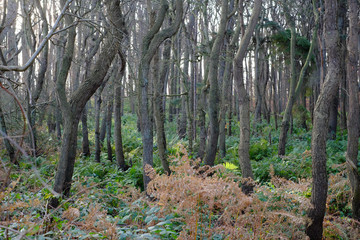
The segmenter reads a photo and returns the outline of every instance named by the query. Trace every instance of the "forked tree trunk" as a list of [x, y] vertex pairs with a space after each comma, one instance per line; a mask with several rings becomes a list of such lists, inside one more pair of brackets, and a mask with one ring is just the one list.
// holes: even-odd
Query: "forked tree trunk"
[[161, 0], [161, 7], [156, 20], [152, 28], [148, 31], [143, 40], [142, 46], [141, 59], [138, 71], [139, 85], [139, 96], [140, 116], [143, 150], [143, 171], [144, 189], [146, 190], [147, 186], [151, 179], [145, 173], [146, 164], [147, 165], [153, 166], [153, 143], [152, 122], [150, 118], [150, 113], [148, 95], [150, 64], [151, 61], [158, 48], [162, 42], [176, 33], [180, 25], [182, 19], [183, 5], [182, 0], [176, 0], [176, 14], [175, 21], [171, 26], [160, 31], [161, 26], [162, 26], [169, 7], [167, 0]]
[[[111, 34], [108, 35], [106, 40], [92, 71], [89, 76], [71, 96], [68, 102], [65, 89], [68, 73], [71, 65], [74, 49], [76, 31], [74, 27], [68, 28], [68, 39], [64, 56], [62, 60], [62, 67], [57, 82], [57, 92], [64, 120], [64, 132], [61, 149], [59, 162], [55, 178], [54, 190], [60, 194], [69, 195], [72, 179], [76, 154], [77, 140], [77, 132], [79, 120], [84, 107], [90, 98], [101, 85], [115, 56], [120, 49], [120, 44], [123, 37], [125, 26], [119, 0], [106, 0], [107, 14], [110, 24]], [[59, 199], [54, 197], [50, 202], [49, 207], [58, 207]], [[66, 14], [65, 19], [66, 25], [69, 26], [73, 23], [72, 17]], [[64, 5], [65, 1], [61, 0], [61, 4]]]
[[[311, 202], [312, 206], [308, 213], [309, 221], [306, 228], [306, 233], [310, 238], [312, 240], [318, 240], [322, 239], [323, 227], [324, 214], [325, 216], [328, 182], [326, 167], [326, 162], [327, 158], [326, 153], [326, 142], [328, 130], [329, 110], [329, 103], [336, 97], [339, 81], [339, 68], [340, 60], [339, 37], [338, 28], [336, 23], [337, 9], [337, 0], [325, 0], [325, 34], [326, 50], [328, 57], [328, 65], [327, 72], [324, 84], [315, 106], [314, 115], [314, 120], [312, 134], [312, 174], [313, 178]], [[315, 2], [314, 5], [314, 11], [316, 15], [318, 14], [315, 8]]]
[[220, 98], [219, 94], [218, 77], [218, 67], [220, 56], [221, 46], [223, 45], [225, 34], [228, 17], [227, 15], [228, 9], [228, 0], [222, 0], [221, 17], [219, 29], [212, 48], [209, 61], [209, 75], [208, 73], [210, 87], [209, 96], [209, 122], [210, 134], [208, 142], [206, 147], [205, 160], [204, 159], [205, 164], [212, 166], [214, 165], [216, 155], [218, 147], [219, 125], [218, 117], [219, 111], [219, 102]]

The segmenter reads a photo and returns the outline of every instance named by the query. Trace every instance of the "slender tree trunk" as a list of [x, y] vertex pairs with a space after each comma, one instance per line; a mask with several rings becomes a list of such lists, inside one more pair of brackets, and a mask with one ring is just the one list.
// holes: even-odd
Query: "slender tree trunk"
[[340, 60], [339, 37], [338, 28], [336, 23], [337, 9], [337, 0], [325, 0], [325, 32], [326, 51], [328, 55], [328, 65], [327, 72], [324, 84], [316, 104], [314, 112], [314, 120], [312, 134], [312, 174], [313, 178], [311, 202], [312, 206], [308, 212], [309, 222], [306, 229], [306, 233], [310, 238], [311, 240], [318, 239], [322, 239], [323, 223], [326, 207], [326, 202], [328, 185], [328, 181], [326, 167], [326, 146], [329, 112], [329, 103], [335, 98], [339, 82], [339, 68]]
[[88, 109], [87, 104], [86, 104], [81, 115], [82, 129], [82, 154], [87, 157], [91, 156], [90, 155], [89, 139], [88, 134], [87, 116], [88, 114], [87, 107]]
[[122, 80], [124, 76], [126, 64], [126, 60], [124, 55], [122, 52], [120, 55], [121, 62], [121, 66], [119, 70], [118, 76], [114, 79], [115, 83], [114, 90], [114, 100], [115, 104], [114, 109], [115, 126], [114, 130], [115, 146], [115, 150], [116, 160], [120, 170], [121, 168], [124, 172], [127, 168], [125, 161], [122, 140], [122, 125], [121, 127], [122, 121], [121, 122], [122, 116], [121, 112], [122, 98], [122, 90], [121, 92], [122, 84]]
[[[204, 70], [200, 64], [198, 76], [200, 77], [198, 82], [203, 86], [200, 88], [198, 88], [199, 96], [197, 112], [198, 116], [198, 127], [200, 131], [199, 134], [199, 146], [198, 150], [197, 157], [203, 160], [205, 153], [207, 135], [206, 120], [206, 108], [207, 100], [206, 102], [208, 91], [209, 86], [208, 82], [209, 58], [206, 54], [204, 57]], [[205, 7], [202, 14], [203, 14], [202, 20], [203, 22], [202, 33], [203, 31], [202, 38], [202, 45], [206, 46], [205, 51], [210, 53], [210, 48], [209, 44], [210, 42], [208, 30], [209, 28], [208, 15], [207, 8], [209, 0], [205, 0], [204, 5]]]
[[291, 73], [290, 88], [288, 100], [282, 121], [279, 140], [278, 151], [278, 155], [281, 156], [285, 155], [285, 151], [287, 138], [287, 134], [289, 130], [290, 125], [290, 121], [293, 105], [295, 101], [296, 76], [295, 59], [295, 47], [296, 39], [295, 20], [291, 17], [289, 12], [290, 10], [288, 7], [284, 10], [286, 11], [288, 16], [287, 19], [289, 22], [291, 33], [290, 53], [291, 65]]
[[[106, 124], [106, 109], [103, 114], [103, 117], [101, 122], [100, 133], [100, 145], [102, 148], [106, 135], [107, 131]], [[107, 104], [107, 100], [106, 100], [104, 105], [106, 106]]]
[[101, 145], [100, 142], [100, 120], [101, 104], [102, 100], [101, 96], [100, 87], [95, 95], [95, 160], [96, 162], [100, 162]]
[[330, 104], [329, 123], [328, 129], [329, 137], [330, 139], [335, 140], [336, 138], [336, 133], [338, 121], [338, 113], [339, 97], [339, 93], [337, 93], [335, 97], [331, 103]]
[[[239, 147], [239, 160], [243, 178], [253, 178], [253, 174], [251, 166], [249, 151], [250, 147], [250, 100], [245, 88], [243, 76], [243, 60], [246, 54], [246, 50], [249, 44], [251, 36], [252, 36], [260, 15], [262, 4], [262, 0], [255, 0], [254, 5], [253, 11], [248, 25], [240, 43], [239, 48], [236, 54], [233, 62], [234, 74], [234, 79], [236, 83], [239, 92], [240, 124], [240, 131], [239, 136], [240, 140]], [[242, 187], [243, 192], [247, 194], [253, 191], [253, 186], [245, 180]]]
[[[155, 79], [154, 98], [154, 114], [156, 126], [157, 142], [159, 155], [164, 171], [168, 174], [170, 174], [170, 170], [169, 165], [167, 158], [166, 150], [167, 148], [166, 143], [165, 126], [164, 128], [165, 117], [162, 94], [165, 92], [165, 83], [169, 70], [170, 59], [171, 49], [171, 44], [170, 40], [166, 40], [164, 44], [163, 57], [163, 61], [161, 67], [159, 78]], [[171, 18], [169, 22], [171, 26]]]
[[289, 14], [289, 9], [286, 10], [288, 17], [288, 21], [290, 22], [291, 26], [291, 76], [290, 89], [289, 96], [285, 111], [282, 122], [280, 133], [278, 149], [278, 155], [281, 156], [285, 155], [285, 151], [287, 138], [287, 133], [289, 129], [291, 118], [292, 109], [296, 99], [300, 92], [303, 86], [303, 84], [305, 73], [309, 65], [312, 54], [316, 40], [317, 36], [319, 18], [317, 14], [315, 14], [315, 27], [314, 29], [310, 47], [308, 52], [307, 57], [303, 66], [301, 70], [296, 84], [295, 61], [295, 41], [296, 39], [295, 24], [294, 20], [290, 19], [292, 18]]
[[359, 50], [358, 47], [359, 37], [358, 33], [359, 29], [358, 22], [358, 13], [359, 3], [355, 0], [348, 0], [349, 16], [350, 27], [347, 47], [348, 51], [347, 66], [347, 82], [349, 87], [348, 91], [349, 95], [349, 112], [347, 121], [348, 131], [347, 160], [349, 175], [352, 191], [353, 198], [352, 199], [352, 205], [353, 217], [358, 220], [360, 220], [360, 176], [357, 168], [358, 164], [358, 151], [359, 129], [359, 105], [357, 73], [358, 59], [359, 59], [358, 54]]
[[255, 100], [255, 107], [254, 120], [254, 124], [253, 122], [254, 127], [253, 131], [256, 131], [256, 124], [261, 121], [261, 101], [262, 99], [260, 93], [260, 72], [261, 68], [260, 61], [261, 61], [260, 56], [260, 28], [256, 28], [258, 29], [255, 29], [255, 41], [256, 39], [254, 56], [255, 70], [254, 82]]
[[189, 47], [186, 43], [186, 39], [185, 41], [184, 52], [184, 59], [183, 68], [181, 76], [181, 83], [180, 88], [181, 86], [181, 94], [185, 94], [181, 96], [181, 107], [180, 111], [179, 128], [178, 134], [180, 139], [184, 139], [186, 135], [187, 129], [187, 111], [188, 95], [189, 93], [187, 85], [188, 79], [189, 64], [189, 60], [190, 52]]
[[114, 83], [113, 85], [114, 78], [114, 76], [111, 80], [110, 86], [108, 99], [107, 103], [106, 122], [106, 134], [107, 152], [107, 156], [108, 160], [113, 161], [113, 157], [112, 150], [111, 142], [112, 132], [111, 134], [112, 124], [113, 107], [114, 99], [113, 91]]
[[[226, 60], [224, 74], [223, 79], [222, 92], [221, 101], [220, 114], [219, 119], [220, 117], [219, 132], [219, 148], [220, 154], [222, 158], [226, 156], [226, 142], [225, 144], [226, 136], [226, 116], [229, 110], [229, 106], [232, 99], [231, 100], [232, 92], [231, 94], [232, 70], [232, 60], [235, 54], [235, 45], [239, 39], [239, 37], [241, 30], [241, 24], [238, 25], [232, 38], [227, 46], [226, 53]], [[243, 14], [243, 1], [240, 1], [240, 5], [239, 14]], [[232, 23], [231, 29], [234, 24]]]
[[221, 17], [219, 29], [212, 48], [209, 61], [209, 82], [210, 86], [209, 97], [209, 120], [210, 134], [208, 143], [206, 147], [205, 164], [212, 166], [214, 165], [217, 150], [219, 130], [219, 122], [218, 118], [219, 110], [219, 100], [218, 73], [219, 55], [220, 57], [221, 46], [223, 45], [228, 17], [227, 15], [228, 9], [228, 0], [222, 0]]

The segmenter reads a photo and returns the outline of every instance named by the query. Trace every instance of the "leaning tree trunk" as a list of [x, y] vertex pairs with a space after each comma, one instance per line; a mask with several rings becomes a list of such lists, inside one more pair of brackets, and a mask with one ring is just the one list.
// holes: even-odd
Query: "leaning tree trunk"
[[[287, 138], [287, 134], [289, 129], [293, 105], [303, 86], [303, 84], [305, 73], [309, 65], [314, 47], [317, 40], [317, 35], [319, 22], [319, 18], [317, 14], [315, 14], [315, 27], [314, 29], [310, 47], [308, 52], [307, 57], [303, 66], [301, 69], [297, 83], [295, 83], [296, 79], [295, 68], [295, 40], [296, 36], [294, 20], [290, 20], [291, 28], [291, 76], [290, 89], [289, 96], [282, 122], [281, 126], [280, 133], [278, 148], [278, 155], [281, 156], [285, 155], [286, 144]], [[287, 18], [289, 19], [292, 17], [288, 16]]]
[[[105, 0], [111, 31], [107, 38], [92, 71], [89, 76], [81, 85], [70, 97], [68, 102], [65, 89], [66, 81], [73, 57], [75, 38], [76, 33], [73, 27], [68, 29], [68, 39], [67, 44], [62, 62], [62, 67], [58, 78], [56, 87], [61, 109], [63, 113], [64, 123], [64, 131], [58, 167], [55, 177], [54, 190], [60, 194], [63, 193], [67, 196], [69, 195], [74, 167], [77, 143], [77, 132], [79, 120], [82, 112], [87, 102], [90, 98], [101, 85], [115, 56], [121, 47], [121, 42], [125, 30], [125, 26], [119, 0]], [[65, 19], [66, 25], [69, 26], [73, 23], [72, 17], [66, 14]], [[58, 198], [53, 198], [50, 203], [50, 207], [56, 207], [59, 203]], [[60, 4], [64, 5], [66, 1], [62, 0]]]
[[221, 17], [219, 29], [212, 48], [209, 61], [209, 82], [210, 86], [209, 95], [209, 120], [210, 134], [208, 142], [206, 148], [205, 161], [204, 159], [205, 164], [212, 166], [214, 165], [217, 150], [219, 131], [219, 123], [218, 119], [219, 109], [219, 98], [218, 73], [218, 67], [220, 55], [221, 47], [223, 45], [228, 17], [227, 15], [228, 9], [228, 0], [223, 0], [222, 3]]
[[148, 31], [143, 40], [142, 46], [141, 59], [138, 71], [139, 87], [139, 94], [140, 118], [142, 138], [143, 148], [143, 168], [144, 172], [143, 177], [145, 191], [150, 180], [149, 176], [147, 176], [145, 171], [147, 165], [153, 166], [153, 142], [152, 123], [150, 117], [150, 113], [148, 95], [149, 79], [150, 63], [159, 46], [162, 42], [176, 33], [180, 25], [182, 18], [183, 5], [182, 0], [176, 0], [176, 17], [175, 21], [171, 26], [160, 31], [161, 26], [162, 26], [169, 7], [167, 0], [161, 0], [161, 7], [156, 20], [152, 28]]
[[[171, 172], [167, 158], [166, 151], [167, 146], [166, 145], [166, 141], [165, 128], [164, 126], [165, 118], [163, 100], [162, 94], [165, 92], [165, 83], [167, 75], [169, 70], [169, 66], [171, 51], [171, 43], [169, 40], [164, 43], [163, 58], [160, 74], [158, 79], [154, 79], [155, 83], [154, 94], [154, 114], [156, 126], [157, 141], [159, 156], [164, 170], [168, 175]], [[171, 23], [171, 19], [169, 22]]]
[[[246, 51], [258, 20], [261, 10], [262, 0], [255, 0], [254, 4], [254, 8], [247, 28], [244, 35], [241, 40], [239, 48], [237, 52], [233, 61], [234, 75], [234, 79], [236, 83], [239, 93], [240, 123], [240, 131], [239, 138], [240, 136], [239, 151], [239, 160], [243, 178], [253, 178], [253, 175], [251, 166], [249, 153], [250, 145], [250, 101], [248, 93], [246, 91], [243, 79], [243, 69], [242, 64], [246, 54]], [[242, 190], [246, 193], [252, 192], [253, 188], [251, 185], [244, 181], [243, 183]]]
[[[328, 130], [329, 108], [329, 103], [336, 97], [339, 80], [339, 69], [338, 67], [340, 63], [339, 38], [338, 28], [336, 23], [337, 9], [337, 0], [325, 0], [325, 21], [324, 25], [325, 29], [325, 40], [327, 48], [326, 50], [328, 57], [328, 65], [327, 72], [324, 84], [315, 106], [313, 127], [312, 134], [312, 174], [313, 178], [311, 202], [312, 206], [309, 210], [308, 215], [309, 221], [306, 228], [306, 234], [312, 239], [322, 239], [323, 223], [326, 207], [326, 203], [328, 184], [326, 165], [326, 142]], [[317, 15], [317, 11], [315, 8], [315, 1], [313, 1], [314, 11]]]
[[353, 194], [352, 205], [353, 217], [358, 220], [360, 220], [360, 180], [359, 173], [357, 168], [358, 164], [358, 151], [359, 129], [359, 106], [357, 72], [358, 60], [358, 46], [359, 38], [358, 33], [359, 29], [358, 24], [358, 17], [357, 12], [359, 4], [357, 0], [348, 0], [349, 16], [349, 20], [350, 28], [347, 47], [348, 49], [347, 73], [346, 77], [347, 79], [349, 98], [349, 112], [347, 120], [348, 134], [347, 156], [347, 160], [349, 172], [349, 176], [352, 189], [352, 196]]
[[[88, 136], [87, 113], [88, 115], [87, 106], [89, 104], [86, 104], [81, 115], [82, 129], [82, 151], [84, 156], [90, 156], [89, 138]], [[90, 47], [89, 52], [89, 53], [84, 61], [85, 62], [85, 66], [84, 79], [87, 79], [88, 77], [91, 66], [91, 61], [92, 59], [98, 51], [101, 42], [103, 38], [103, 36], [97, 38], [95, 43]], [[100, 99], [95, 99], [95, 132], [95, 137], [96, 141], [95, 146], [96, 151], [95, 155], [95, 159], [97, 162], [100, 158], [100, 152], [97, 152], [97, 141], [99, 141], [98, 129], [99, 127], [98, 125], [99, 121], [97, 111], [98, 104], [97, 100], [99, 100]], [[82, 50], [80, 54], [85, 52], [84, 51], [86, 50]]]

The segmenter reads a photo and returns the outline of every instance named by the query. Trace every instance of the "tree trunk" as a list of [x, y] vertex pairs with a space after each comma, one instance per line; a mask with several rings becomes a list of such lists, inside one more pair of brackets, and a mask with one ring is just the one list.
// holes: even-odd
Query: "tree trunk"
[[[240, 120], [240, 131], [239, 136], [240, 140], [239, 147], [239, 160], [243, 178], [253, 178], [249, 152], [250, 146], [250, 100], [245, 88], [243, 76], [243, 60], [245, 57], [247, 48], [259, 18], [261, 10], [262, 4], [262, 0], [255, 0], [254, 5], [253, 11], [244, 35], [241, 40], [238, 50], [236, 54], [233, 62], [234, 74], [234, 79], [236, 83], [239, 95], [239, 106], [240, 110], [239, 114]], [[244, 180], [242, 188], [243, 192], [247, 194], [253, 191], [253, 186]]]
[[114, 80], [115, 81], [114, 85], [114, 103], [115, 101], [114, 112], [115, 126], [114, 130], [115, 146], [115, 150], [116, 160], [120, 170], [121, 168], [124, 172], [127, 168], [125, 161], [122, 140], [122, 125], [121, 127], [122, 122], [121, 120], [122, 116], [121, 112], [122, 98], [122, 90], [121, 92], [122, 84], [122, 80], [124, 76], [126, 64], [126, 60], [124, 54], [120, 52], [121, 65], [118, 75]]
[[[155, 79], [154, 98], [154, 114], [156, 126], [157, 141], [158, 149], [159, 156], [165, 173], [170, 174], [170, 170], [169, 165], [167, 158], [166, 151], [167, 147], [166, 142], [165, 128], [164, 126], [165, 118], [162, 94], [165, 92], [165, 83], [166, 79], [169, 69], [169, 65], [171, 50], [171, 43], [168, 39], [164, 44], [163, 56], [163, 60], [160, 73], [159, 78]], [[171, 26], [171, 20], [169, 20], [170, 24]]]
[[[126, 32], [125, 26], [119, 0], [105, 0], [109, 20], [112, 24], [110, 28], [111, 32], [107, 38], [92, 71], [89, 76], [81, 85], [70, 97], [68, 102], [65, 89], [67, 76], [71, 65], [73, 55], [75, 40], [75, 28], [72, 27], [68, 29], [68, 39], [67, 44], [62, 62], [62, 67], [57, 82], [57, 92], [64, 120], [64, 134], [62, 142], [60, 157], [58, 167], [55, 178], [54, 190], [59, 193], [64, 193], [67, 197], [69, 194], [76, 154], [77, 138], [77, 130], [80, 116], [87, 102], [90, 98], [101, 85], [115, 56], [120, 49], [123, 36]], [[65, 18], [66, 25], [69, 26], [73, 23], [71, 15], [66, 15]], [[58, 198], [53, 198], [50, 203], [50, 207], [57, 207], [58, 203]], [[62, 0], [60, 4], [64, 5], [66, 1]]]
[[285, 155], [285, 150], [288, 130], [289, 130], [291, 114], [292, 112], [292, 108], [295, 101], [296, 76], [295, 67], [295, 48], [296, 38], [295, 21], [290, 15], [290, 10], [288, 6], [284, 10], [288, 17], [287, 16], [287, 21], [289, 21], [290, 28], [291, 32], [290, 50], [291, 68], [291, 73], [290, 88], [288, 100], [282, 121], [279, 139], [278, 151], [278, 155], [281, 156]]
[[307, 57], [303, 66], [301, 70], [296, 84], [295, 61], [295, 46], [296, 36], [295, 27], [295, 23], [289, 13], [288, 5], [284, 12], [286, 12], [288, 21], [290, 22], [291, 34], [291, 76], [290, 89], [288, 101], [286, 107], [281, 126], [279, 141], [278, 150], [278, 155], [281, 156], [285, 155], [285, 151], [287, 138], [287, 133], [289, 129], [291, 118], [292, 109], [296, 99], [300, 92], [303, 86], [303, 84], [305, 73], [309, 65], [312, 54], [317, 37], [318, 26], [319, 18], [317, 14], [315, 14], [315, 27], [314, 29], [310, 47], [308, 52]]
[[90, 155], [90, 151], [89, 142], [88, 133], [87, 116], [88, 113], [87, 108], [87, 104], [86, 104], [81, 115], [82, 129], [82, 154], [87, 157], [91, 156]]
[[101, 96], [100, 87], [95, 95], [95, 160], [96, 162], [100, 162], [101, 145], [100, 140], [100, 121], [101, 103], [102, 101]]
[[107, 153], [107, 159], [111, 161], [112, 163], [113, 159], [112, 153], [111, 138], [112, 121], [113, 109], [113, 104], [114, 100], [113, 91], [114, 83], [113, 85], [114, 78], [114, 76], [111, 80], [107, 104], [106, 119], [106, 131]]
[[176, 0], [176, 16], [175, 23], [168, 28], [166, 28], [160, 31], [160, 29], [163, 24], [165, 16], [168, 10], [168, 4], [166, 0], [161, 0], [161, 7], [156, 20], [152, 28], [147, 33], [143, 39], [142, 47], [141, 60], [138, 71], [139, 85], [139, 96], [140, 116], [143, 150], [143, 167], [144, 173], [143, 177], [144, 183], [144, 189], [146, 190], [147, 186], [150, 181], [150, 179], [145, 172], [147, 165], [153, 166], [153, 142], [152, 123], [150, 118], [150, 114], [148, 96], [149, 79], [150, 63], [153, 57], [161, 43], [175, 34], [179, 28], [182, 17], [183, 6], [181, 0]]
[[188, 95], [189, 93], [187, 85], [188, 79], [189, 63], [189, 59], [190, 53], [188, 44], [186, 44], [186, 38], [185, 40], [184, 53], [184, 57], [183, 68], [181, 76], [181, 86], [180, 84], [181, 90], [181, 94], [183, 94], [181, 97], [181, 107], [180, 112], [179, 127], [178, 134], [180, 139], [184, 139], [186, 135], [187, 129], [187, 111]]
[[338, 110], [339, 98], [339, 94], [337, 93], [335, 97], [331, 103], [330, 104], [329, 123], [328, 127], [329, 139], [335, 140], [336, 138], [336, 134], [338, 119]]
[[348, 51], [347, 66], [347, 76], [346, 74], [349, 97], [349, 112], [347, 120], [348, 134], [347, 157], [347, 162], [349, 173], [349, 177], [351, 185], [353, 198], [352, 199], [352, 206], [353, 216], [356, 220], [360, 220], [360, 180], [359, 173], [357, 168], [358, 164], [358, 151], [359, 129], [359, 105], [357, 73], [358, 59], [358, 47], [359, 37], [358, 33], [359, 29], [358, 22], [358, 10], [359, 5], [357, 0], [348, 0], [349, 18], [350, 27], [347, 47]]
[[[328, 55], [328, 68], [324, 84], [316, 104], [314, 112], [314, 120], [312, 134], [312, 174], [313, 178], [311, 202], [312, 206], [309, 210], [308, 214], [309, 220], [306, 230], [306, 234], [312, 239], [322, 239], [323, 225], [323, 219], [325, 214], [328, 183], [326, 167], [326, 146], [329, 112], [330, 107], [328, 103], [333, 101], [336, 95], [339, 82], [339, 69], [338, 67], [340, 63], [339, 34], [336, 22], [337, 10], [337, 0], [325, 0], [325, 32], [326, 51]], [[313, 3], [315, 8], [315, 3]]]
[[210, 134], [207, 146], [206, 147], [206, 152], [204, 161], [206, 165], [213, 166], [214, 164], [217, 151], [219, 128], [218, 113], [219, 115], [219, 98], [218, 75], [218, 67], [220, 55], [221, 47], [223, 44], [225, 35], [227, 20], [228, 4], [228, 0], [222, 0], [221, 17], [220, 24], [216, 38], [211, 51], [209, 62], [209, 82], [210, 86], [209, 97], [209, 122]]
[[[239, 38], [240, 33], [243, 25], [239, 23], [232, 38], [227, 46], [226, 52], [224, 76], [223, 77], [221, 101], [219, 120], [220, 120], [219, 129], [219, 149], [221, 157], [224, 158], [226, 154], [226, 116], [229, 110], [229, 106], [232, 100], [231, 98], [232, 94], [231, 90], [232, 74], [232, 60], [234, 57], [236, 46], [235, 46]], [[240, 1], [240, 5], [239, 14], [243, 14], [243, 1]], [[230, 30], [232, 30], [234, 23], [232, 20], [230, 27], [227, 28]]]

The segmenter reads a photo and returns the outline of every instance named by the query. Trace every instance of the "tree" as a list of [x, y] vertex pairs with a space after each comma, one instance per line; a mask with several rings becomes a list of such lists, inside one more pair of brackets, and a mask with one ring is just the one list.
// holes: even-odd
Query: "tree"
[[353, 217], [358, 220], [360, 220], [360, 177], [357, 169], [358, 163], [358, 151], [359, 129], [359, 109], [358, 86], [358, 77], [357, 73], [358, 59], [358, 45], [359, 37], [358, 33], [359, 29], [358, 22], [358, 9], [359, 5], [357, 0], [348, 0], [349, 18], [349, 32], [347, 46], [347, 70], [346, 74], [349, 97], [349, 111], [347, 120], [348, 136], [347, 153], [346, 158], [348, 166], [350, 183], [351, 183], [352, 195], [353, 195], [352, 204]]
[[122, 137], [121, 115], [122, 93], [122, 80], [124, 76], [126, 65], [126, 59], [124, 53], [121, 52], [119, 53], [121, 62], [120, 67], [118, 71], [119, 71], [117, 75], [114, 80], [115, 81], [114, 86], [114, 115], [115, 123], [114, 121], [115, 127], [114, 131], [115, 149], [115, 153], [116, 161], [119, 167], [120, 168], [124, 171], [125, 171], [127, 167], [125, 161], [123, 148]]
[[[245, 88], [243, 77], [243, 60], [245, 57], [247, 48], [259, 18], [262, 6], [262, 0], [255, 0], [252, 14], [244, 35], [241, 40], [240, 44], [234, 59], [233, 62], [234, 79], [236, 83], [237, 88], [239, 92], [239, 103], [240, 131], [239, 136], [240, 140], [239, 147], [239, 160], [243, 178], [252, 178], [253, 180], [253, 175], [251, 166], [249, 153], [250, 147], [250, 100]], [[248, 193], [252, 191], [252, 187], [245, 182], [242, 188], [245, 193]]]
[[[77, 139], [77, 130], [80, 117], [83, 110], [87, 102], [99, 87], [102, 83], [115, 56], [121, 48], [121, 41], [124, 37], [125, 24], [120, 6], [120, 0], [113, 1], [107, 0], [105, 2], [110, 25], [110, 29], [103, 47], [95, 64], [88, 77], [70, 97], [69, 101], [66, 95], [65, 86], [67, 77], [71, 64], [73, 53], [76, 33], [74, 27], [68, 28], [68, 34], [67, 43], [61, 69], [57, 81], [57, 92], [64, 121], [64, 131], [63, 135], [59, 162], [55, 178], [54, 189], [59, 194], [64, 193], [65, 197], [69, 195], [74, 167], [76, 153]], [[71, 16], [68, 14], [65, 18], [66, 25], [70, 26], [73, 21]], [[50, 205], [55, 208], [58, 204], [58, 199], [53, 198]], [[62, 6], [66, 1], [62, 0]]]
[[313, 50], [316, 43], [319, 19], [317, 12], [314, 13], [315, 17], [315, 25], [312, 38], [310, 47], [304, 64], [301, 69], [298, 79], [296, 80], [295, 55], [295, 44], [296, 40], [295, 21], [290, 15], [290, 11], [289, 7], [285, 2], [285, 11], [286, 17], [289, 23], [291, 32], [291, 45], [290, 49], [291, 69], [291, 73], [290, 88], [288, 100], [282, 121], [279, 140], [278, 151], [278, 155], [281, 156], [285, 155], [285, 152], [287, 136], [290, 124], [290, 120], [293, 106], [300, 92], [303, 87], [304, 77], [305, 79], [305, 73], [310, 63], [311, 59], [313, 55]]
[[219, 28], [211, 50], [209, 61], [209, 66], [208, 81], [210, 85], [209, 96], [209, 122], [210, 134], [208, 142], [206, 147], [205, 164], [212, 166], [214, 165], [217, 150], [219, 131], [219, 123], [218, 119], [219, 109], [219, 98], [218, 73], [218, 67], [220, 55], [221, 46], [223, 45], [223, 41], [225, 36], [226, 27], [228, 19], [228, 0], [223, 0], [221, 10], [221, 18]]
[[176, 15], [174, 23], [171, 26], [160, 31], [169, 7], [167, 0], [161, 0], [161, 7], [159, 11], [155, 22], [151, 29], [147, 33], [143, 39], [141, 50], [141, 59], [138, 71], [139, 86], [138, 93], [140, 112], [140, 118], [142, 138], [143, 148], [144, 189], [146, 189], [148, 182], [149, 184], [150, 178], [145, 173], [145, 169], [146, 165], [153, 166], [153, 136], [151, 122], [150, 120], [148, 95], [149, 81], [150, 63], [159, 46], [162, 42], [176, 33], [180, 25], [182, 19], [183, 5], [181, 0], [176, 0]]
[[[323, 221], [325, 213], [328, 184], [326, 165], [326, 142], [328, 130], [329, 110], [329, 104], [334, 98], [337, 93], [337, 90], [339, 82], [339, 69], [338, 67], [340, 62], [339, 39], [338, 27], [336, 23], [337, 9], [337, 0], [325, 0], [325, 19], [324, 26], [326, 49], [328, 57], [328, 64], [326, 78], [315, 106], [312, 135], [312, 144], [311, 148], [312, 156], [312, 177], [313, 175], [311, 202], [313, 206], [311, 208], [308, 213], [309, 221], [306, 230], [306, 234], [312, 239], [322, 239], [323, 225]], [[317, 7], [313, 4], [315, 9]]]

